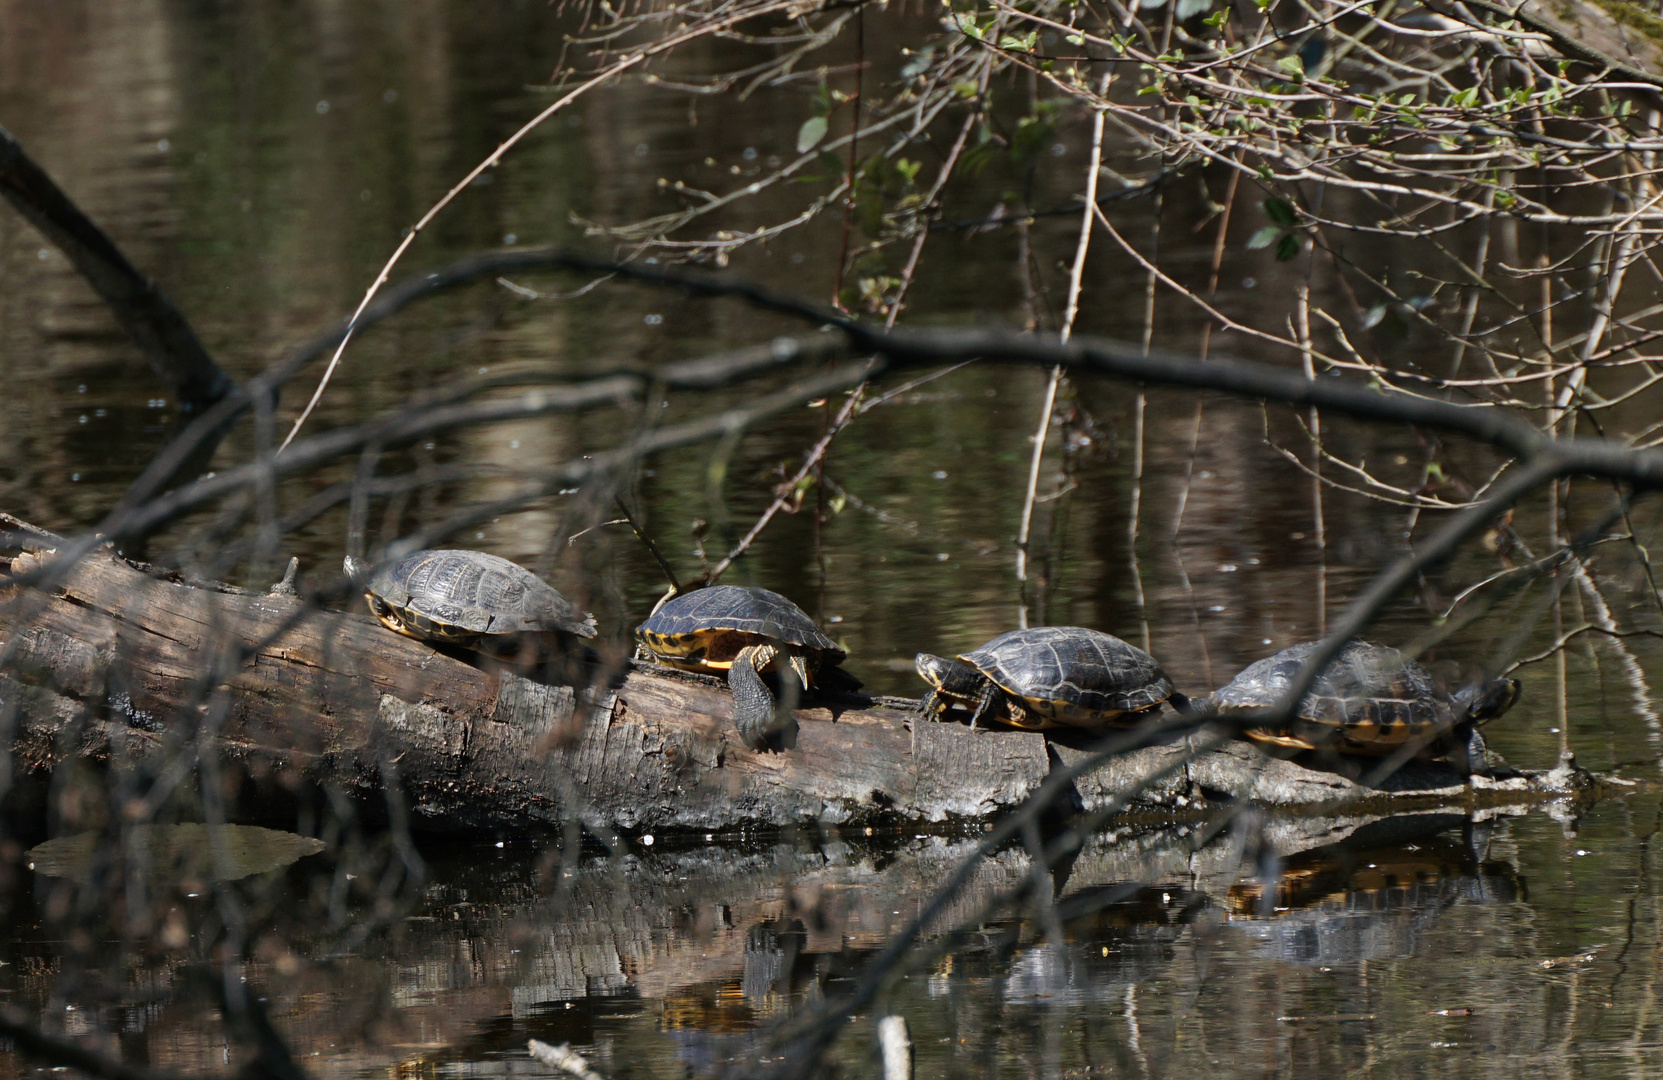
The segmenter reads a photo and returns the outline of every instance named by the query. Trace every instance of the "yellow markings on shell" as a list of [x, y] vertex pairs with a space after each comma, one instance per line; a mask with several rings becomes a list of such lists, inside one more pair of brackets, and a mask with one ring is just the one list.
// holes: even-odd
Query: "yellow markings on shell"
[[1371, 721], [1363, 721], [1345, 725], [1343, 731], [1346, 738], [1361, 742], [1372, 742], [1378, 740], [1382, 734], [1382, 730], [1379, 724]]
[[642, 636], [656, 660], [668, 666], [681, 670], [701, 672], [724, 671], [732, 668], [732, 660], [711, 661], [705, 657], [706, 642], [709, 635], [699, 632], [674, 635], [648, 631], [640, 631]]
[[1030, 712], [1047, 719], [1055, 719], [1058, 711], [1057, 703], [1049, 699], [1024, 696], [1023, 700]]
[[1314, 744], [1307, 740], [1291, 735], [1273, 732], [1266, 729], [1248, 729], [1245, 733], [1250, 739], [1272, 745], [1293, 749], [1315, 749]]

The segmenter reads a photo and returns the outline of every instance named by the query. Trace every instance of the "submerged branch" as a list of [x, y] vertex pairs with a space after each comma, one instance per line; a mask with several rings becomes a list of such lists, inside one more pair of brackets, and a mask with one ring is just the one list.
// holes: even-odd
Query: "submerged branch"
[[29, 222], [62, 251], [101, 298], [158, 375], [169, 384], [187, 412], [209, 407], [236, 389], [232, 380], [213, 360], [181, 312], [153, 281], [139, 272], [116, 245], [27, 154], [10, 133], [0, 127], [0, 192]]

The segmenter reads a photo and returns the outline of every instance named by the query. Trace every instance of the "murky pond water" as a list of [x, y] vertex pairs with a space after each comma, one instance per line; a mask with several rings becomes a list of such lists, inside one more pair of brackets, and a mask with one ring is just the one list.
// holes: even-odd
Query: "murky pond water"
[[[874, 1020], [898, 1012], [910, 1022], [920, 1076], [1376, 1075], [1617, 1074], [1659, 1068], [1657, 799], [1645, 794], [1602, 802], [1586, 814], [1287, 826], [1278, 886], [1253, 885], [1238, 842], [1157, 824], [1097, 838], [1055, 886], [1054, 920], [1015, 918], [992, 901], [1029, 871], [1020, 848], [994, 853], [953, 912], [968, 928], [913, 969], [847, 1032], [834, 1051], [852, 1076], [875, 1071]], [[973, 845], [964, 836], [831, 834], [726, 845], [685, 840], [569, 859], [533, 847], [422, 847], [425, 882], [414, 910], [381, 903], [373, 886], [400, 858], [347, 854], [344, 839], [226, 892], [185, 897], [157, 926], [154, 952], [122, 946], [119, 913], [76, 910], [63, 884], [27, 867], [21, 837], [6, 837], [8, 930], [0, 937], [0, 999], [58, 1031], [163, 1071], [220, 1076], [238, 1056], [194, 967], [191, 941], [243, 919], [274, 1018], [316, 1076], [551, 1074], [523, 1056], [526, 1038], [572, 1043], [610, 1077], [678, 1077], [760, 1053], [766, 1025], [844, 989]], [[893, 392], [840, 436], [803, 511], [779, 516], [726, 580], [770, 586], [796, 599], [840, 640], [871, 691], [916, 695], [915, 652], [959, 653], [1027, 619], [1098, 627], [1150, 648], [1191, 692], [1218, 686], [1248, 661], [1317, 634], [1416, 524], [1404, 506], [1314, 484], [1300, 417], [1235, 401], [1077, 379], [1050, 434], [1026, 593], [1013, 572], [1032, 443], [1047, 385], [1044, 371], [975, 365]], [[0, 6], [0, 119], [178, 301], [227, 370], [244, 379], [351, 309], [412, 220], [539, 107], [575, 14], [539, 3], [117, 3], [17, 0]], [[793, 149], [811, 92], [698, 99], [633, 80], [595, 92], [474, 185], [414, 248], [404, 274], [483, 248], [558, 242], [601, 248], [581, 222], [630, 223], [682, 205], [661, 177], [716, 191], [749, 181]], [[0, 214], [1, 509], [62, 532], [94, 525], [174, 430], [177, 408], [58, 252], [9, 212]], [[611, 284], [562, 300], [584, 281], [541, 277], [467, 290], [410, 311], [358, 340], [310, 426], [319, 431], [394, 407], [414, 391], [478, 373], [593, 371], [621, 359], [660, 364], [803, 330], [735, 304]], [[1586, 766], [1653, 780], [1658, 753], [1654, 638], [1585, 635], [1562, 656], [1522, 666], [1523, 703], [1487, 732], [1492, 747], [1518, 766], [1551, 767], [1566, 743]], [[694, 447], [647, 462], [630, 495], [683, 574], [728, 552], [822, 433], [835, 401], [762, 424], [731, 445]], [[474, 528], [459, 541], [540, 567], [621, 640], [664, 589], [658, 569], [629, 532], [593, 512], [567, 497]], [[410, 450], [413, 463], [489, 467], [370, 518], [373, 542], [509, 491], [520, 470], [617, 444], [645, 421], [620, 408], [459, 433]], [[1554, 603], [1528, 591], [1439, 644], [1428, 660], [1449, 680], [1537, 655], [1603, 603], [1620, 625], [1656, 629], [1658, 616], [1633, 550], [1612, 545]], [[1021, 322], [1020, 255], [1013, 232], [944, 231], [928, 243], [905, 318], [925, 323]], [[1516, 540], [1477, 545], [1388, 611], [1372, 636], [1402, 644], [1436, 624], [1463, 588], [1528, 558], [1556, 512], [1572, 531], [1604, 505], [1594, 484], [1555, 508], [1542, 498], [1519, 508]], [[1485, 452], [1411, 432], [1326, 419], [1325, 449], [1406, 491], [1436, 476], [1477, 488], [1496, 466]], [[1177, 277], [1204, 283], [1211, 261], [1210, 191], [1191, 176], [1109, 216]], [[807, 298], [831, 295], [841, 222], [828, 216], [736, 256], [735, 270]], [[1145, 330], [1143, 269], [1105, 244], [1087, 267], [1079, 330], [1138, 340]], [[1296, 271], [1238, 243], [1219, 268], [1218, 309], [1254, 321], [1289, 310]], [[1076, 196], [1088, 124], [1062, 117], [1032, 204], [1064, 207]], [[347, 535], [341, 506], [286, 535], [307, 576], [335, 573]], [[204, 515], [155, 538], [149, 554], [167, 564], [213, 566], [213, 523]], [[711, 230], [760, 228], [796, 213], [801, 192], [782, 185], [706, 223]], [[987, 216], [1014, 181], [994, 168], [952, 194], [946, 218]], [[1199, 348], [1203, 316], [1163, 300], [1151, 329], [1157, 345]], [[1032, 263], [1048, 269], [1070, 257], [1078, 224], [1070, 215], [1034, 225]], [[663, 76], [742, 67], [743, 45], [725, 41]], [[283, 487], [286, 508], [351, 475], [350, 463]], [[1289, 362], [1251, 336], [1219, 333], [1213, 351]], [[671, 399], [672, 419], [743, 400], [736, 390]], [[884, 32], [925, 34], [933, 15], [892, 11]], [[263, 584], [274, 568], [242, 564], [219, 571]], [[310, 374], [286, 394], [289, 419], [313, 386]], [[1656, 510], [1641, 502], [1633, 528], [1654, 537]], [[1148, 171], [1126, 147], [1109, 155], [1128, 172]], [[220, 453], [229, 462], [250, 446], [241, 432]], [[34, 1069], [0, 1051], [0, 1075]], [[1038, 299], [1054, 326], [1060, 295]]]

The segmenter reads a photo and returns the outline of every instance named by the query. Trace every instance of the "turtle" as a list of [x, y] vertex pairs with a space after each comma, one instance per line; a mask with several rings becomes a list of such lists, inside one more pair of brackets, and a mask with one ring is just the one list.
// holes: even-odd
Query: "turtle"
[[[1354, 639], [1347, 642], [1317, 678], [1288, 723], [1280, 728], [1247, 728], [1243, 734], [1256, 741], [1294, 749], [1318, 749], [1353, 755], [1384, 756], [1417, 743], [1419, 756], [1446, 756], [1470, 775], [1491, 776], [1479, 725], [1506, 712], [1519, 699], [1519, 680], [1501, 677], [1474, 683], [1449, 696], [1440, 689], [1429, 670], [1392, 648]], [[1210, 694], [1209, 709], [1223, 715], [1270, 708], [1280, 700], [1319, 642], [1304, 642], [1249, 665], [1226, 686]]]
[[597, 633], [594, 616], [582, 611], [532, 572], [504, 558], [472, 550], [424, 548], [391, 563], [369, 568], [348, 555], [344, 564], [348, 578], [364, 589], [369, 608], [379, 621], [396, 632], [413, 638], [474, 647], [486, 646], [522, 633], [562, 632], [592, 639]]
[[953, 704], [971, 710], [971, 727], [991, 718], [1024, 730], [1070, 727], [1089, 728], [1134, 722], [1169, 700], [1175, 708], [1185, 709], [1189, 705], [1150, 654], [1110, 634], [1083, 627], [1045, 626], [1007, 632], [954, 660], [920, 652], [914, 660], [919, 675], [932, 686], [920, 702], [925, 718], [940, 720]]
[[814, 684], [822, 671], [833, 669], [848, 656], [796, 605], [778, 593], [759, 587], [716, 585], [670, 595], [635, 632], [654, 661], [678, 669], [703, 672], [726, 672], [734, 700], [734, 721], [743, 740], [752, 750], [765, 747], [771, 734], [784, 725], [775, 716], [775, 698], [758, 673], [787, 665], [805, 690]]

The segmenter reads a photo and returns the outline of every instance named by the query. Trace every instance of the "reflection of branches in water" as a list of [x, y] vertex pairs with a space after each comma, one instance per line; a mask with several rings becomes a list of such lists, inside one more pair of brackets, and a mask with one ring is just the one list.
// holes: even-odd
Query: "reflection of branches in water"
[[[394, 254], [349, 325], [308, 346], [211, 409], [157, 459], [99, 527], [104, 537], [141, 537], [192, 513], [216, 511], [197, 569], [224, 576], [240, 563], [267, 564], [284, 534], [347, 502], [354, 508], [441, 486], [471, 487], [482, 471], [429, 463], [395, 475], [375, 475], [382, 453], [433, 435], [559, 412], [634, 408], [665, 393], [745, 386], [745, 403], [662, 428], [653, 413], [594, 457], [492, 473], [511, 485], [490, 500], [453, 507], [404, 542], [435, 543], [471, 524], [571, 490], [599, 506], [645, 456], [714, 440], [729, 454], [748, 427], [811, 400], [934, 365], [1000, 361], [1255, 398], [1309, 410], [1313, 464], [1278, 446], [1289, 462], [1316, 475], [1330, 463], [1355, 482], [1317, 475], [1326, 486], [1452, 514], [1356, 596], [1278, 708], [1244, 723], [1278, 723], [1345, 637], [1361, 632], [1389, 599], [1541, 486], [1580, 472], [1646, 491], [1663, 483], [1663, 455], [1613, 438], [1569, 437], [1575, 419], [1614, 412], [1663, 378], [1643, 349], [1660, 335], [1641, 324], [1663, 308], [1633, 301], [1635, 269], [1649, 265], [1657, 220], [1654, 130], [1637, 135], [1610, 80], [1578, 82], [1543, 53], [1547, 46], [1653, 89], [1660, 81], [1533, 17], [1479, 0], [1445, 14], [1359, 18], [1363, 4], [1300, 3], [1292, 29], [1230, 11], [1228, 20], [1145, 22], [1135, 6], [1109, 2], [1101, 13], [1051, 2], [959, 6], [954, 25], [886, 102], [866, 100], [860, 138], [892, 161], [965, 115], [933, 185], [881, 208], [872, 245], [908, 251], [898, 279], [870, 296], [882, 327], [752, 286], [550, 249], [485, 255], [377, 293], [414, 238], [471, 180], [577, 97], [700, 38], [721, 38], [768, 54], [700, 84], [643, 73], [641, 83], [676, 93], [755, 92], [807, 76], [801, 69], [856, 21], [854, 12], [766, 0], [696, 2], [622, 13], [602, 4], [576, 46], [595, 49], [592, 71], [568, 77], [556, 101], [486, 158], [424, 216]], [[649, 370], [621, 368], [584, 380], [534, 376], [464, 382], [417, 397], [386, 417], [274, 448], [272, 395], [304, 366], [407, 304], [459, 283], [540, 268], [579, 270], [746, 301], [838, 332]], [[895, 329], [932, 227], [958, 163], [1004, 141], [993, 77], [1018, 71], [1059, 100], [1092, 111], [1096, 129], [1081, 217], [1062, 340], [988, 331]], [[687, 205], [659, 217], [592, 227], [643, 252], [722, 265], [738, 249], [786, 234], [859, 197], [854, 134], [817, 143], [722, 192], [666, 183]], [[1094, 192], [1105, 125], [1154, 157], [1230, 183], [1205, 296], [1115, 227]], [[1386, 482], [1318, 441], [1318, 409], [1462, 433], [1512, 458], [1463, 502]], [[1153, 334], [1157, 291], [1203, 316], [1206, 361], [1087, 337], [1067, 340], [1092, 228], [1101, 228], [1147, 275], [1146, 333]], [[1039, 823], [1067, 803], [1072, 783], [1113, 753], [1182, 730], [1182, 719], [1110, 740], [1099, 756], [1060, 770], [977, 851], [1018, 840], [1032, 859], [1026, 879], [973, 914], [1030, 902], [1054, 944], [1062, 934], [1045, 885], [1095, 827], [1158, 777], [1131, 785], [1057, 835]], [[1216, 287], [1239, 182], [1280, 201], [1267, 244], [1306, 252], [1296, 327], [1218, 299]], [[119, 777], [122, 805], [148, 818], [200, 762], [210, 816], [224, 817], [216, 782], [229, 770], [212, 741], [229, 708], [223, 688], [251, 654], [228, 647], [205, 659], [180, 747], [148, 776]], [[780, 1074], [815, 1066], [847, 1022], [905, 970], [928, 959], [919, 934], [948, 909], [977, 861], [972, 858], [864, 972], [851, 997], [826, 1002], [779, 1028], [776, 1044], [793, 1049]], [[1584, 535], [1455, 597], [1444, 635], [1555, 570], [1548, 601], [1574, 576], [1589, 612], [1536, 661], [1594, 633], [1621, 647], [1623, 631], [1581, 560], [1595, 538]], [[393, 839], [381, 866], [360, 865], [376, 908], [354, 933], [385, 921], [421, 873], [398, 794], [396, 759], [380, 763]], [[772, 219], [697, 238], [691, 228], [786, 186], [838, 152], [846, 167]], [[178, 487], [243, 411], [255, 409], [255, 458]], [[1304, 356], [1301, 373], [1211, 357], [1214, 328]], [[1417, 244], [1442, 271], [1395, 278], [1362, 260], [1356, 242]], [[359, 473], [282, 507], [278, 484], [358, 454]], [[271, 1077], [293, 1074], [261, 1011], [231, 1009]], [[819, 468], [834, 437], [878, 401], [858, 389], [849, 396], [795, 479]], [[18, 1044], [110, 1080], [142, 1080], [101, 1060], [65, 1058], [23, 1029]], [[88, 534], [17, 586], [47, 586], [101, 538]], [[793, 495], [793, 481], [715, 571], [739, 558]], [[1619, 659], [1637, 702], [1653, 724], [1644, 672], [1625, 648]], [[1428, 339], [1395, 360], [1385, 333], [1394, 323]], [[574, 857], [580, 797], [568, 778], [565, 859]], [[221, 892], [226, 941], [243, 935], [249, 916]], [[1237, 806], [1214, 816], [1207, 830], [1257, 830]], [[1516, 223], [1536, 225], [1542, 251], [1517, 251]], [[851, 504], [917, 534], [918, 526], [844, 494]], [[1030, 212], [972, 219], [976, 228], [1039, 217]], [[773, 16], [787, 32], [769, 37], [745, 23]], [[864, 353], [878, 358], [825, 371], [816, 367]], [[1326, 46], [1309, 60], [1291, 46], [1305, 39]], [[1028, 29], [1055, 32], [1052, 44], [1022, 40]], [[1457, 326], [1437, 316], [1459, 295]], [[1080, 58], [1045, 54], [1064, 39]], [[1449, 395], [1508, 407], [1460, 406]], [[343, 864], [333, 900], [348, 890]], [[1324, 292], [1318, 266], [1339, 286]]]
[[[803, 1070], [820, 1066], [823, 1053], [847, 1025], [848, 1017], [866, 1008], [893, 979], [934, 957], [953, 943], [953, 935], [944, 935], [932, 950], [921, 947], [925, 931], [935, 926], [971, 879], [981, 859], [1022, 834], [1046, 815], [1076, 780], [1117, 755], [1195, 727], [1194, 722], [1182, 717], [1108, 738], [1098, 750], [1075, 765], [1053, 770], [1043, 785], [1021, 807], [990, 830], [973, 855], [963, 860], [946, 882], [921, 907], [904, 928], [892, 935], [882, 951], [865, 967], [853, 991], [786, 1020], [771, 1040], [781, 1056], [778, 1063], [761, 1075], [787, 1077], [806, 1075]], [[958, 920], [966, 928], [987, 920], [993, 912], [1008, 908], [1047, 883], [1046, 873], [1077, 849], [1091, 832], [1121, 810], [1146, 785], [1158, 782], [1166, 773], [1183, 766], [1181, 758], [1173, 766], [1143, 778], [1143, 782], [1077, 822], [1045, 847], [1042, 856], [1020, 884], [984, 902], [970, 918]], [[1197, 749], [1226, 737], [1220, 729], [1196, 737]]]
[[871, 516], [882, 524], [899, 529], [916, 538], [930, 541], [938, 545], [960, 545], [979, 555], [985, 556], [994, 554], [997, 549], [990, 545], [962, 536], [953, 536], [927, 528], [920, 523], [868, 503], [828, 476], [822, 479], [828, 490], [849, 506]]
[[49, 1036], [28, 1022], [11, 1006], [0, 1006], [0, 1035], [10, 1040], [24, 1056], [48, 1063], [57, 1068], [69, 1068], [102, 1080], [166, 1080], [166, 1074], [128, 1065], [121, 1061], [89, 1050], [75, 1043]]

